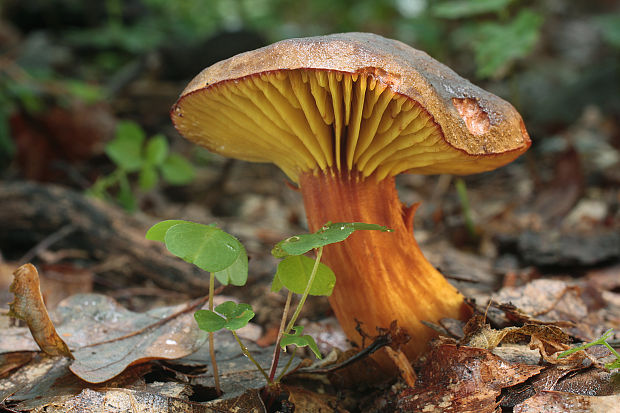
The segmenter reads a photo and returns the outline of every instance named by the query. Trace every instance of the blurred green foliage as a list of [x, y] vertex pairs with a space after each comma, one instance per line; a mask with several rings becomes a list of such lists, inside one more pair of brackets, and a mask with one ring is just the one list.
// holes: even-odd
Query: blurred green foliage
[[195, 172], [193, 166], [183, 157], [175, 153], [170, 153], [168, 143], [165, 137], [159, 134], [147, 139], [144, 131], [139, 125], [131, 121], [121, 121], [117, 126], [116, 137], [108, 143], [105, 148], [106, 153], [116, 166], [116, 170], [109, 175], [99, 178], [88, 191], [89, 195], [102, 199], [111, 200], [110, 190], [116, 189], [116, 201], [128, 211], [133, 212], [138, 208], [134, 187], [130, 180], [130, 174], [138, 174], [138, 189], [147, 192], [156, 187], [161, 177], [166, 183], [173, 185], [185, 185], [194, 179]]
[[[114, 69], [124, 61], [117, 53], [144, 53], [169, 43], [194, 44], [216, 32], [249, 29], [265, 35], [271, 41], [292, 37], [351, 31], [369, 31], [400, 39], [428, 52], [439, 59], [467, 52], [474, 52], [478, 78], [493, 77], [506, 72], [506, 67], [530, 53], [538, 40], [546, 9], [537, 2], [512, 0], [319, 0], [304, 2], [288, 0], [178, 0], [173, 2], [165, 0], [106, 0], [103, 4], [101, 23], [90, 27], [67, 27], [60, 31], [60, 39], [73, 47], [90, 47], [101, 51], [96, 61], [104, 68]], [[71, 0], [55, 0], [50, 3], [63, 3]], [[88, 12], [88, 5], [84, 3], [84, 14]]]

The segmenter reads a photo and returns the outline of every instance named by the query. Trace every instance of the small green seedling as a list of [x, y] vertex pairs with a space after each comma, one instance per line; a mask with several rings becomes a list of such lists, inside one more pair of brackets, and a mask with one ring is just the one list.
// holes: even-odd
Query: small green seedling
[[111, 199], [109, 192], [113, 187], [117, 189], [116, 196], [119, 203], [128, 211], [134, 211], [137, 207], [137, 201], [129, 178], [131, 174], [138, 174], [138, 185], [141, 191], [151, 191], [158, 183], [160, 175], [165, 182], [171, 185], [185, 185], [194, 179], [195, 172], [193, 166], [183, 157], [174, 153], [170, 153], [168, 143], [165, 137], [159, 133], [148, 139], [139, 124], [129, 121], [120, 121], [117, 127], [116, 137], [106, 145], [105, 152], [118, 168], [109, 175], [99, 178], [88, 191], [91, 195], [103, 199]]
[[620, 355], [607, 341], [613, 334], [613, 329], [611, 329], [606, 332], [599, 338], [592, 342], [581, 345], [563, 352], [558, 355], [558, 359], [561, 358], [566, 357], [576, 352], [581, 351], [593, 346], [598, 345], [602, 345], [608, 348], [615, 357], [616, 358], [614, 361], [605, 364], [605, 368], [611, 370], [620, 368]]
[[[167, 220], [156, 224], [147, 231], [146, 239], [165, 243], [167, 249], [175, 255], [190, 263], [210, 273], [209, 294], [209, 311], [213, 314], [214, 302], [215, 278], [224, 285], [232, 284], [240, 286], [246, 284], [248, 273], [248, 260], [246, 251], [242, 244], [231, 235], [212, 225], [206, 225], [180, 220]], [[229, 305], [222, 308], [231, 320], [227, 319], [221, 327], [215, 330], [211, 328], [207, 331], [209, 335], [210, 356], [212, 363], [216, 392], [221, 393], [218, 370], [215, 356], [213, 332], [228, 326], [234, 326], [232, 315], [237, 314], [238, 308], [231, 309]], [[254, 316], [253, 311], [245, 324]], [[210, 318], [215, 320], [212, 314]], [[203, 312], [201, 318], [205, 317]]]
[[[278, 382], [288, 369], [292, 357], [279, 376], [275, 379], [275, 373], [278, 366], [280, 348], [285, 348], [290, 343], [300, 347], [308, 346], [319, 359], [320, 355], [313, 337], [301, 335], [303, 327], [294, 326], [309, 295], [330, 296], [337, 280], [332, 270], [320, 262], [324, 246], [343, 241], [357, 230], [377, 230], [386, 232], [391, 230], [384, 226], [364, 223], [328, 223], [315, 233], [297, 235], [280, 242], [272, 249], [272, 256], [283, 259], [279, 264], [272, 285], [272, 291], [278, 291], [285, 286], [289, 291], [286, 301], [268, 380], [270, 382]], [[293, 293], [302, 294], [296, 309], [287, 324], [288, 313]], [[317, 257], [313, 260], [303, 255], [314, 248]], [[296, 332], [290, 335], [291, 330]]]
[[[289, 291], [269, 373], [264, 370], [252, 356], [235, 331], [246, 326], [255, 314], [250, 304], [228, 301], [213, 308], [214, 279], [225, 285], [230, 284], [240, 286], [246, 284], [248, 272], [248, 258], [244, 247], [236, 238], [212, 225], [206, 225], [180, 220], [167, 220], [154, 225], [146, 234], [147, 239], [165, 243], [168, 250], [177, 256], [211, 273], [209, 293], [209, 310], [198, 310], [195, 314], [195, 318], [200, 328], [209, 333], [211, 358], [216, 387], [216, 391], [220, 392], [219, 380], [213, 345], [213, 333], [223, 329], [231, 331], [242, 351], [264, 376], [269, 384], [277, 383], [288, 369], [293, 359], [292, 356], [279, 376], [275, 378], [280, 351], [288, 346], [307, 347], [320, 359], [321, 355], [315, 340], [309, 335], [303, 335], [303, 326], [294, 326], [308, 296], [330, 296], [336, 283], [336, 278], [332, 270], [320, 262], [324, 246], [344, 240], [357, 230], [370, 230], [391, 231], [387, 228], [379, 225], [360, 223], [328, 223], [315, 233], [293, 236], [277, 244], [272, 251], [273, 255], [282, 259], [278, 266], [272, 285], [272, 291], [279, 291], [286, 287]], [[293, 293], [302, 295], [291, 318], [287, 321]], [[303, 255], [313, 249], [316, 251], [316, 258], [312, 259]]]

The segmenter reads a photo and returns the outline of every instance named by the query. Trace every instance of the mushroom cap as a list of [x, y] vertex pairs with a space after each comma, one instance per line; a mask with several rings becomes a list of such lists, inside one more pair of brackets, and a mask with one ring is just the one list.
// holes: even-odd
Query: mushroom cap
[[298, 181], [299, 174], [314, 170], [358, 170], [365, 176], [375, 175], [379, 179], [403, 172], [468, 174], [491, 170], [510, 162], [527, 150], [531, 142], [520, 115], [511, 104], [471, 83], [425, 53], [398, 41], [367, 33], [345, 33], [324, 36], [284, 40], [256, 50], [243, 53], [206, 68], [191, 81], [171, 110], [173, 124], [183, 136], [221, 155], [253, 161], [275, 163], [294, 181]]

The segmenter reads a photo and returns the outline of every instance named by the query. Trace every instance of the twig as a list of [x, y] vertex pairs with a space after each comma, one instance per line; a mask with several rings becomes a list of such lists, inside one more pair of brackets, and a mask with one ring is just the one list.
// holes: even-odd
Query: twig
[[321, 374], [326, 374], [346, 367], [369, 356], [383, 347], [389, 345], [392, 340], [390, 334], [385, 334], [377, 337], [370, 345], [346, 360], [338, 364], [324, 368], [306, 368], [298, 369], [290, 374], [306, 373]]
[[22, 257], [19, 261], [19, 265], [21, 265], [31, 261], [35, 257], [48, 248], [57, 242], [61, 240], [76, 230], [77, 228], [74, 224], [69, 224], [62, 227], [57, 231], [51, 234], [46, 237], [22, 256]]

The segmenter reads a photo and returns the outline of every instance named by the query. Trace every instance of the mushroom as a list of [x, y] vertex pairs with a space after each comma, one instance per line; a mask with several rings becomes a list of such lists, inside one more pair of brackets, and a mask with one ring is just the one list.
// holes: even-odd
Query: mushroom
[[335, 272], [337, 281], [330, 303], [348, 338], [360, 344], [359, 325], [370, 334], [377, 327], [387, 328], [394, 319], [413, 337], [403, 350], [411, 359], [421, 354], [435, 333], [420, 321], [436, 322], [445, 317], [464, 319], [470, 314], [462, 295], [426, 260], [413, 236], [413, 217], [416, 205], [405, 207], [398, 198], [394, 177], [402, 172], [424, 174], [469, 174], [491, 170], [510, 162], [527, 150], [531, 143], [520, 115], [509, 103], [477, 87], [425, 53], [398, 41], [367, 33], [346, 33], [325, 36], [285, 40], [260, 49], [240, 54], [206, 68], [191, 81], [170, 112], [175, 128], [186, 138], [219, 154], [249, 161], [274, 163], [301, 189], [310, 231], [316, 231], [327, 222], [364, 222], [388, 226], [394, 232], [358, 231], [344, 242], [325, 247], [324, 260]]

